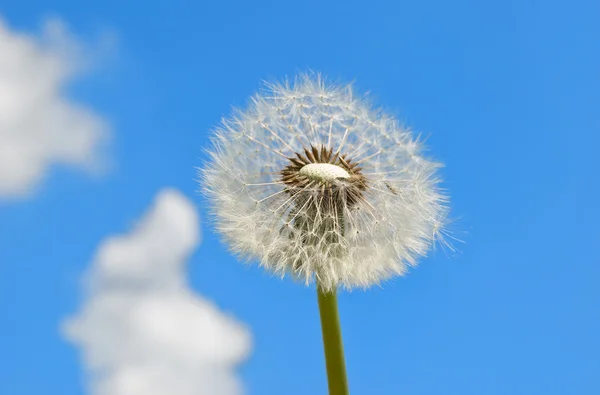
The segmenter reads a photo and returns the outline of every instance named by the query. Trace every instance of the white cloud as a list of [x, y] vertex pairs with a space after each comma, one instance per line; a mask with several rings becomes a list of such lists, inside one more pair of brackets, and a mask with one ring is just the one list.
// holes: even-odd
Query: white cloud
[[33, 36], [13, 31], [0, 18], [0, 198], [18, 198], [33, 193], [53, 164], [63, 164], [94, 169], [101, 163], [101, 149], [109, 134], [109, 128], [105, 121], [89, 109], [68, 99], [64, 94], [65, 89], [75, 76], [89, 66], [84, 61], [89, 62], [89, 55], [82, 44], [69, 34], [63, 23], [57, 19], [46, 20], [40, 36]]
[[252, 345], [249, 330], [233, 318], [223, 313], [213, 304], [190, 290], [185, 277], [185, 261], [200, 242], [198, 216], [191, 203], [175, 190], [163, 190], [158, 196], [153, 206], [130, 234], [108, 238], [101, 244], [86, 279], [87, 296], [80, 312], [64, 323], [64, 332], [68, 339], [80, 346], [90, 379], [90, 392], [95, 395], [236, 395], [244, 392], [235, 372], [236, 367], [248, 357]]

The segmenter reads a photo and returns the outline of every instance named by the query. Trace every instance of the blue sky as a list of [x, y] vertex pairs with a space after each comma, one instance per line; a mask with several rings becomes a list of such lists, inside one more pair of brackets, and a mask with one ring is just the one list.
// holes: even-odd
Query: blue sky
[[[118, 44], [91, 74], [70, 84], [67, 95], [109, 121], [114, 136], [108, 152], [113, 169], [99, 178], [62, 166], [55, 166], [34, 196], [0, 204], [0, 351], [0, 394], [86, 394], [80, 353], [60, 335], [59, 325], [81, 305], [80, 279], [103, 238], [128, 231], [163, 187], [175, 187], [195, 203], [204, 219], [207, 214], [195, 180], [211, 128], [235, 106], [243, 107], [265, 79], [281, 79], [309, 69], [322, 72], [334, 81], [355, 81], [358, 91], [369, 91], [375, 102], [427, 136], [431, 155], [446, 164], [442, 175], [451, 194], [455, 234], [466, 242], [457, 256], [438, 251], [403, 278], [390, 281], [381, 288], [340, 294], [340, 308], [352, 394], [596, 394], [600, 392], [600, 314], [599, 187], [598, 170], [600, 75], [600, 5], [594, 1], [414, 2], [370, 1], [241, 2], [140, 2], [104, 1], [87, 7], [76, 1], [3, 0], [0, 15], [13, 30], [35, 34], [45, 16], [59, 16], [84, 43], [108, 31], [118, 37]], [[203, 243], [187, 263], [191, 287], [251, 328], [254, 350], [240, 372], [247, 394], [325, 394], [326, 383], [315, 292], [291, 281], [272, 278], [260, 269], [235, 262], [203, 219]]]

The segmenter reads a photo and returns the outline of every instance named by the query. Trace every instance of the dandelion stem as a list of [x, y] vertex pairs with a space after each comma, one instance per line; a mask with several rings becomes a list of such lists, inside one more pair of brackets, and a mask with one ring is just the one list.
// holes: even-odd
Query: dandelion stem
[[318, 300], [322, 329], [322, 333], [328, 380], [329, 395], [348, 395], [349, 393], [346, 373], [345, 362], [337, 302], [337, 296], [335, 290], [329, 292], [323, 291], [322, 287], [317, 284], [318, 294]]

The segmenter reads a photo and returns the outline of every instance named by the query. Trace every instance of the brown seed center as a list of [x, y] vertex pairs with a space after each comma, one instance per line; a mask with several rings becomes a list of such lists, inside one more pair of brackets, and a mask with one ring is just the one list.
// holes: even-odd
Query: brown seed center
[[363, 197], [363, 193], [367, 187], [365, 178], [362, 174], [360, 165], [354, 162], [345, 155], [338, 152], [334, 154], [332, 149], [328, 149], [323, 146], [319, 148], [311, 145], [310, 149], [304, 149], [302, 153], [295, 153], [295, 157], [288, 158], [290, 162], [281, 172], [281, 179], [286, 186], [288, 193], [293, 196], [300, 195], [308, 192], [313, 193], [318, 190], [325, 199], [324, 204], [338, 206], [343, 205], [350, 207]]

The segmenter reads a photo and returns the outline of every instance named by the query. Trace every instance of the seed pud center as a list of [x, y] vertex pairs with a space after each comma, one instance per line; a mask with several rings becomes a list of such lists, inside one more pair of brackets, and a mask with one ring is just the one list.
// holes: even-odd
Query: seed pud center
[[311, 163], [303, 166], [299, 171], [299, 175], [303, 175], [310, 179], [310, 180], [324, 182], [331, 182], [337, 179], [347, 179], [351, 177], [351, 176], [346, 170], [339, 166], [333, 164], [327, 163]]

